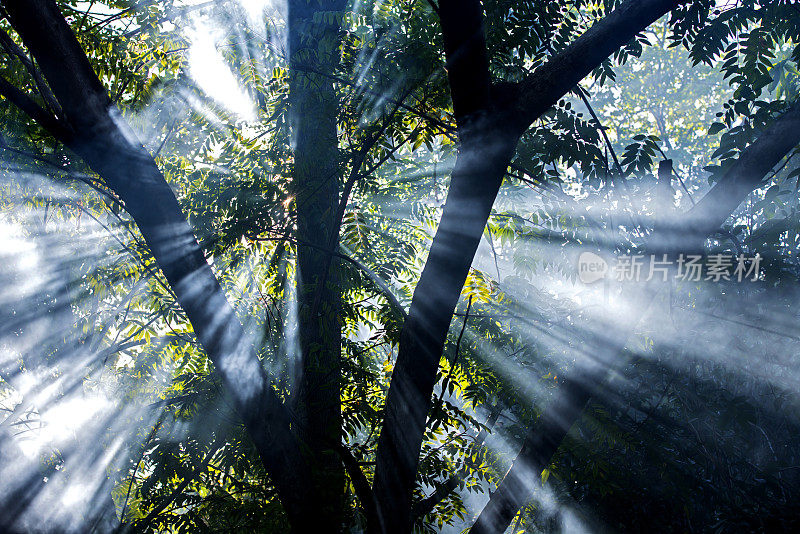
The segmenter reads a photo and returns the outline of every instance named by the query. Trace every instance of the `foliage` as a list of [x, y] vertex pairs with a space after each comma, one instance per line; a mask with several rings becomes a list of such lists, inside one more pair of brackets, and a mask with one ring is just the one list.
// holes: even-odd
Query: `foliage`
[[[576, 287], [573, 257], [580, 246], [598, 249], [612, 239], [619, 254], [637, 251], [651, 227], [654, 164], [671, 156], [683, 181], [675, 208], [685, 209], [725, 172], [755, 137], [797, 98], [800, 20], [793, 2], [744, 0], [722, 8], [709, 1], [691, 2], [629, 43], [538, 120], [521, 140], [451, 326], [423, 446], [416, 496], [420, 501], [451, 475], [459, 475], [457, 487], [417, 523], [422, 532], [464, 525], [475, 512], [472, 498], [495, 487], [524, 434], [559, 387], [585, 340], [579, 298], [560, 298]], [[2, 123], [2, 219], [45, 247], [49, 241], [64, 249], [83, 246], [84, 256], [57, 258], [60, 288], [45, 287], [5, 314], [15, 321], [2, 332], [24, 335], [26, 316], [68, 316], [67, 335], [94, 355], [81, 386], [120, 398], [119, 420], [97, 438], [109, 442], [123, 428], [129, 445], [108, 475], [119, 522], [139, 531], [285, 531], [287, 526], [274, 489], [228, 405], [187, 320], [124, 208], [99, 178], [5, 99], [0, 100]], [[58, 2], [99, 76], [167, 178], [263, 362], [280, 380], [273, 386], [288, 400], [297, 381], [296, 280], [295, 197], [289, 185], [293, 166], [288, 67], [283, 46], [285, 22], [279, 9], [251, 12], [238, 2], [63, 0]], [[371, 480], [385, 397], [404, 316], [418, 278], [444, 202], [457, 144], [437, 16], [430, 4], [419, 0], [356, 1], [344, 13], [328, 13], [342, 23], [336, 86], [340, 183], [357, 176], [342, 223], [339, 250], [344, 382], [341, 393], [345, 446]], [[635, 338], [646, 345], [625, 369], [629, 376], [618, 396], [595, 403], [571, 433], [546, 475], [557, 501], [616, 530], [636, 532], [654, 524], [660, 530], [736, 531], [785, 528], [799, 488], [796, 397], [725, 363], [674, 350], [681, 342], [648, 345], [646, 328]], [[732, 283], [701, 294], [692, 287], [676, 287], [674, 307], [710, 310], [768, 296], [783, 317], [798, 319], [790, 297], [797, 284], [799, 169], [792, 154], [741, 207], [727, 229], [732, 237], [707, 243], [709, 251], [739, 248], [765, 257], [763, 280], [748, 293]], [[519, 81], [607, 14], [619, 2], [491, 1], [484, 2], [492, 77], [497, 83]], [[213, 51], [254, 107], [254, 117], [243, 117], [193, 73], [192, 50], [204, 28], [212, 33]], [[23, 376], [46, 369], [57, 375], [76, 362], [63, 358], [65, 336], [17, 357], [15, 370], [2, 369], [9, 393]], [[21, 61], [3, 61], [0, 75], [49, 106]], [[522, 511], [516, 526], [532, 533], [555, 528], [543, 503]], [[349, 528], [363, 528], [362, 502], [348, 481]], [[685, 346], [704, 328], [679, 332]], [[21, 415], [35, 420], [36, 406]], [[16, 39], [6, 21], [0, 28]]]

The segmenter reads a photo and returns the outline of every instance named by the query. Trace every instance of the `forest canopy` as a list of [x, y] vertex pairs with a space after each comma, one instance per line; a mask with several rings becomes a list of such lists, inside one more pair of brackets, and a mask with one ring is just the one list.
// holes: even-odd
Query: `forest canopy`
[[800, 4], [785, 0], [0, 0], [0, 532], [275, 532], [314, 533], [796, 532], [800, 525], [800, 160]]

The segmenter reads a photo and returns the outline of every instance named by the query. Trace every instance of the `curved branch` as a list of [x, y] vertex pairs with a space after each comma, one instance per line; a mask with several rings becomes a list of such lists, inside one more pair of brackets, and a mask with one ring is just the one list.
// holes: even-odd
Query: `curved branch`
[[[536, 424], [529, 429], [521, 449], [510, 468], [471, 529], [470, 534], [500, 533], [506, 529], [519, 509], [532, 499], [538, 476], [546, 468], [572, 426], [596, 393], [602, 390], [609, 373], [619, 368], [622, 363], [618, 355], [622, 351], [637, 324], [629, 323], [621, 325], [605, 325], [597, 330], [604, 333], [593, 337], [596, 344], [592, 353], [568, 375], [562, 384], [560, 394], [543, 412]], [[651, 241], [655, 247], [674, 251], [679, 244], [689, 242], [689, 249], [700, 247], [705, 238], [716, 231], [747, 196], [762, 183], [763, 177], [800, 142], [800, 101], [772, 123], [743, 153], [738, 160], [709, 193], [688, 212], [684, 226], [662, 230], [668, 236], [656, 235]], [[655, 293], [648, 287], [642, 294], [630, 296], [643, 310], [647, 308]]]
[[61, 115], [61, 109], [54, 95], [42, 78], [38, 70], [34, 64], [21, 48], [16, 44], [6, 32], [0, 29], [0, 44], [7, 52], [10, 55], [16, 56], [23, 64], [33, 79], [39, 92], [47, 105], [54, 114]]
[[460, 146], [442, 216], [424, 268], [414, 292], [408, 320], [404, 323], [398, 355], [385, 405], [385, 419], [378, 447], [374, 488], [381, 524], [370, 527], [373, 532], [408, 532], [412, 525], [412, 498], [427, 415], [430, 409], [436, 373], [454, 310], [495, 200], [520, 137], [533, 122], [610, 55], [667, 12], [679, 4], [679, 0], [628, 0], [536, 71], [519, 86], [491, 85], [483, 28], [484, 24], [482, 6], [477, 0], [443, 0], [440, 4], [440, 17], [444, 38], [450, 88], [457, 123]]
[[356, 494], [360, 501], [368, 522], [374, 521], [377, 513], [375, 503], [374, 496], [368, 480], [359, 465], [357, 460], [350, 449], [345, 444], [339, 444], [335, 449], [339, 455], [353, 485]]
[[[311, 498], [313, 489], [308, 482], [310, 474], [290, 414], [272, 386], [273, 379], [268, 376], [204, 255], [170, 187], [151, 156], [135, 137], [113, 104], [54, 0], [1, 0], [11, 23], [34, 58], [64, 112], [64, 116], [75, 133], [71, 136], [55, 135], [88, 164], [119, 197], [139, 228], [156, 261], [192, 325], [198, 340], [205, 350], [253, 441], [260, 457], [273, 480], [292, 524], [298, 530], [313, 519], [304, 514], [302, 504]], [[50, 117], [33, 108], [38, 122], [50, 130]]]
[[39, 106], [32, 98], [2, 77], [0, 77], [0, 94], [4, 97], [57, 139], [66, 143], [70, 141], [71, 137], [71, 133], [68, 127], [54, 116]]

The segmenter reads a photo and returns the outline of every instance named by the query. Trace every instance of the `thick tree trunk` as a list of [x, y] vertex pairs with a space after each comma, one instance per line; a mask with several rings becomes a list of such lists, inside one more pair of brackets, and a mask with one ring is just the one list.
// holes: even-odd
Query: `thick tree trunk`
[[[595, 325], [590, 331], [603, 333], [603, 337], [587, 342], [592, 349], [591, 353], [581, 359], [561, 386], [558, 396], [544, 412], [527, 434], [521, 449], [509, 470], [470, 530], [470, 534], [500, 534], [508, 527], [519, 509], [532, 499], [534, 491], [540, 482], [540, 475], [547, 466], [568, 432], [592, 397], [601, 391], [609, 373], [618, 369], [623, 360], [619, 356], [636, 327], [636, 321], [612, 321], [602, 325]], [[754, 189], [760, 186], [765, 175], [800, 142], [800, 104], [795, 104], [760, 135], [758, 139], [744, 151], [736, 163], [712, 189], [685, 217], [686, 223], [665, 230], [669, 235], [654, 235], [649, 250], [675, 252], [681, 242], [691, 251], [700, 249], [705, 238], [717, 230]], [[626, 295], [632, 309], [646, 310], [656, 293], [654, 287], [635, 288]]]
[[379, 442], [374, 489], [379, 525], [370, 525], [373, 532], [409, 532], [412, 527], [412, 495], [418, 464], [418, 457], [440, 356], [453, 313], [491, 209], [517, 141], [517, 135], [509, 135], [487, 120], [490, 110], [490, 82], [484, 34], [482, 6], [476, 1], [462, 2], [443, 0], [440, 5], [449, 79], [461, 145], [440, 223], [401, 334], [400, 350], [385, 405], [384, 425]]
[[300, 421], [300, 435], [309, 452], [315, 499], [307, 503], [309, 515], [317, 519], [320, 531], [331, 532], [338, 531], [343, 521], [345, 478], [344, 466], [336, 450], [342, 441], [341, 392], [341, 332], [339, 291], [336, 262], [331, 261], [331, 253], [338, 250], [339, 160], [337, 130], [338, 102], [332, 80], [339, 58], [339, 25], [322, 22], [326, 17], [313, 18], [323, 13], [342, 12], [344, 1], [292, 0], [288, 6], [290, 73], [290, 112], [294, 154], [293, 187], [297, 217], [297, 286], [301, 374], [294, 400], [295, 411]]
[[409, 315], [401, 334], [400, 351], [387, 398], [374, 489], [382, 525], [374, 531], [393, 532], [409, 532], [411, 528], [411, 500], [417, 469], [419, 452], [442, 347], [449, 327], [452, 311], [456, 305], [496, 195], [516, 141], [496, 136], [475, 137], [469, 150], [462, 150], [452, 176], [452, 182], [440, 224], [424, 272], [437, 274], [422, 277], [416, 288]]
[[51, 132], [82, 158], [120, 197], [139, 229], [193, 327], [198, 340], [212, 361], [229, 397], [243, 421], [267, 470], [271, 476], [294, 529], [305, 533], [315, 523], [308, 513], [307, 505], [314, 497], [307, 467], [288, 412], [271, 386], [271, 382], [254, 351], [182, 213], [174, 194], [148, 152], [137, 142], [111, 101], [53, 0], [2, 0], [15, 29], [37, 62], [65, 114], [67, 126]]
[[436, 372], [453, 312], [495, 199], [519, 138], [527, 127], [617, 49], [678, 4], [678, 0], [630, 0], [611, 13], [518, 86], [490, 88], [484, 36], [482, 7], [478, 1], [441, 0], [440, 12], [448, 64], [448, 75], [461, 144], [442, 218], [419, 282], [415, 290], [409, 315], [402, 332], [399, 352], [386, 402], [384, 427], [379, 441], [374, 489], [380, 524], [371, 526], [372, 532], [409, 532], [412, 524], [412, 497], [425, 423], [436, 378]]

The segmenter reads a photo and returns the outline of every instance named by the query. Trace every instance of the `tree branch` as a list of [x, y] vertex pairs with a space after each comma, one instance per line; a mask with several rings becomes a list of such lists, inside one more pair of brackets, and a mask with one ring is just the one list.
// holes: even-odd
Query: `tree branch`
[[495, 197], [518, 138], [495, 134], [487, 128], [491, 106], [489, 65], [484, 35], [483, 8], [478, 0], [442, 0], [439, 5], [449, 80], [461, 149], [453, 174], [441, 221], [421, 277], [415, 289], [410, 311], [401, 333], [400, 347], [385, 405], [385, 417], [377, 451], [374, 491], [378, 509], [378, 523], [369, 526], [371, 532], [408, 532], [413, 526], [412, 496], [419, 460], [419, 454], [437, 373], [438, 364], [453, 312]]
[[[203, 346], [254, 443], [257, 451], [273, 481], [293, 526], [298, 529], [312, 519], [304, 516], [301, 504], [312, 498], [313, 489], [308, 482], [310, 475], [289, 411], [283, 405], [238, 320], [181, 210], [173, 191], [144, 147], [137, 142], [109, 97], [54, 0], [1, 0], [11, 23], [34, 58], [64, 112], [64, 117], [74, 132], [73, 136], [55, 135], [97, 172], [124, 203], [125, 208], [138, 226], [157, 263], [189, 319], [199, 342]], [[49, 129], [50, 117], [33, 108], [34, 115]], [[16, 94], [4, 84], [5, 93]]]
[[57, 117], [62, 113], [57, 101], [34, 64], [21, 48], [16, 44], [6, 32], [0, 29], [0, 45], [6, 50], [9, 55], [15, 56], [21, 61], [32, 77], [39, 92], [49, 108]]
[[[418, 520], [423, 518], [432, 511], [440, 503], [450, 495], [465, 479], [468, 473], [466, 469], [462, 469], [448, 478], [443, 482], [436, 486], [435, 490], [427, 497], [415, 503], [413, 510], [415, 519]], [[490, 429], [494, 426], [502, 411], [499, 407], [495, 406], [490, 413], [486, 423], [486, 428], [481, 431], [476, 438], [476, 445], [481, 446], [488, 436]]]
[[551, 56], [547, 62], [522, 81], [519, 88], [519, 97], [508, 117], [523, 131], [545, 111], [554, 104], [603, 62], [608, 57], [659, 18], [688, 0], [627, 0], [593, 26], [563, 50]]
[[[537, 422], [527, 433], [522, 448], [470, 531], [471, 534], [501, 533], [506, 529], [519, 509], [532, 498], [539, 473], [548, 466], [567, 433], [596, 393], [601, 390], [610, 372], [620, 367], [622, 361], [617, 357], [635, 328], [635, 322], [619, 325], [609, 324], [593, 329], [603, 334], [591, 336], [596, 343], [593, 352], [583, 359], [562, 383], [558, 397], [545, 409]], [[679, 243], [689, 242], [690, 250], [702, 246], [702, 239], [715, 232], [752, 190], [760, 186], [765, 175], [800, 142], [800, 103], [796, 103], [759, 136], [741, 155], [737, 161], [710, 192], [688, 213], [686, 225], [663, 231], [672, 234], [671, 238], [654, 234], [649, 249], [675, 250]], [[637, 303], [637, 309], [646, 310], [654, 296], [654, 291], [647, 287], [642, 294], [623, 296]]]
[[457, 122], [460, 147], [439, 226], [413, 297], [408, 319], [404, 323], [398, 355], [385, 405], [385, 419], [378, 447], [374, 488], [381, 525], [372, 525], [371, 532], [407, 532], [412, 526], [412, 496], [427, 415], [430, 409], [438, 366], [454, 310], [495, 200], [519, 139], [529, 125], [618, 48], [678, 4], [678, 0], [628, 0], [526, 79], [519, 87], [505, 85], [491, 86], [481, 4], [476, 0], [464, 1], [446, 0], [439, 3], [451, 94]]
[[360, 501], [368, 522], [373, 522], [377, 513], [373, 494], [369, 483], [357, 460], [350, 449], [345, 444], [339, 444], [336, 449], [352, 483], [356, 494]]
[[10, 83], [4, 78], [0, 76], [0, 94], [22, 111], [57, 139], [63, 142], [68, 142], [72, 134], [67, 127], [53, 115], [49, 113], [42, 108], [26, 94]]
[[694, 234], [695, 238], [703, 239], [718, 229], [752, 191], [762, 185], [765, 175], [783, 159], [800, 141], [800, 102], [796, 102], [778, 118], [746, 149], [742, 153], [735, 163], [715, 185], [687, 214], [685, 226], [681, 228], [683, 234]]
[[489, 111], [490, 103], [491, 78], [489, 71], [489, 62], [485, 38], [484, 17], [481, 2], [474, 0], [441, 0], [439, 9], [440, 21], [442, 28], [447, 71], [454, 113], [461, 137], [468, 121], [474, 121]]

